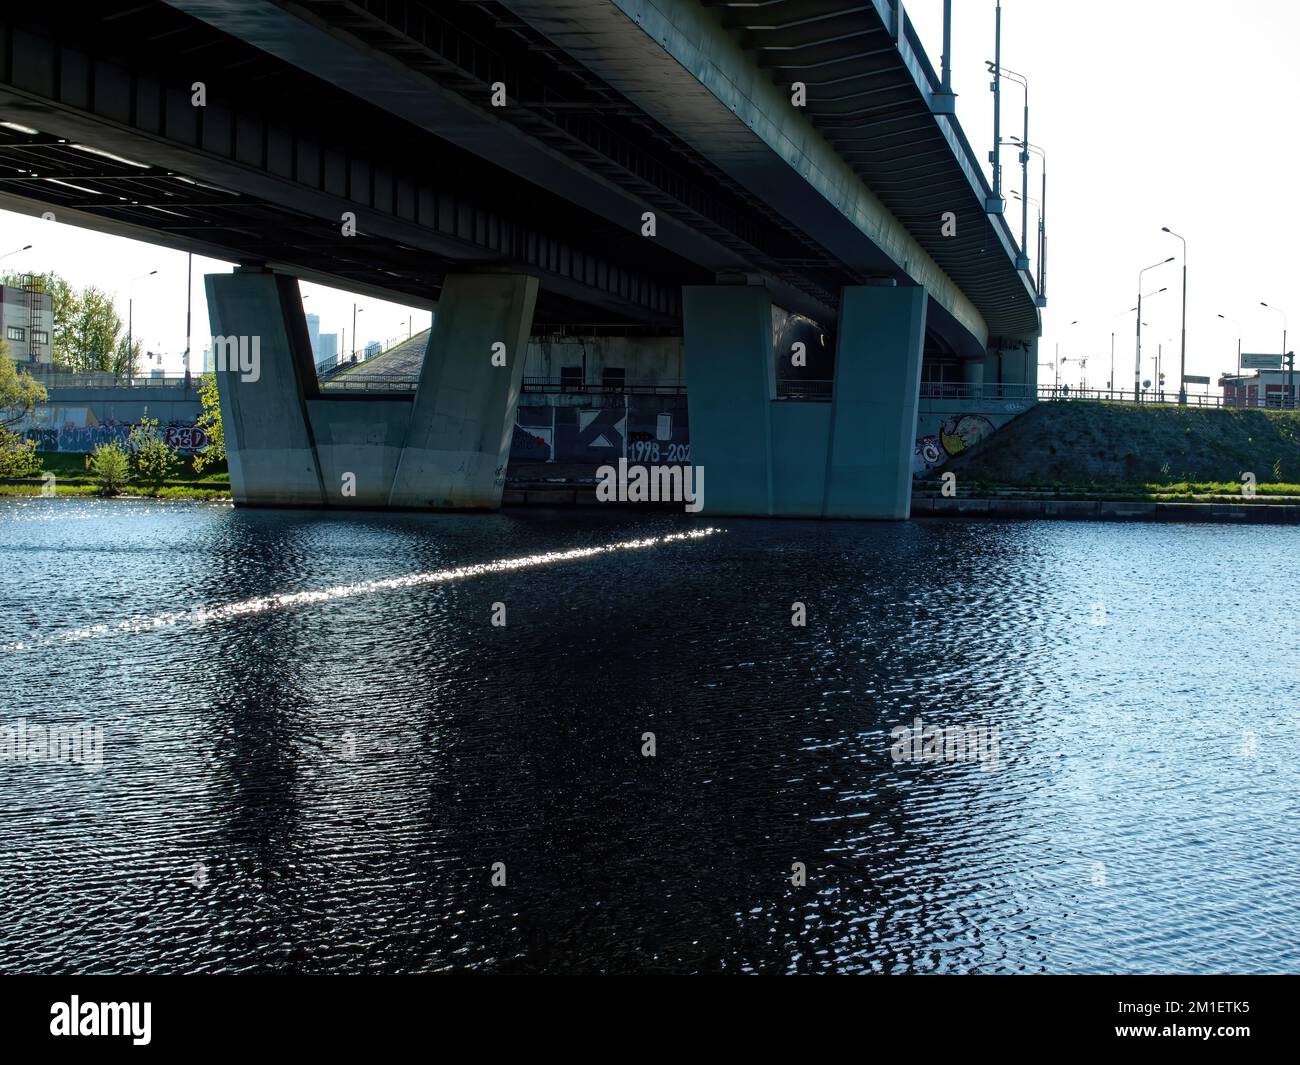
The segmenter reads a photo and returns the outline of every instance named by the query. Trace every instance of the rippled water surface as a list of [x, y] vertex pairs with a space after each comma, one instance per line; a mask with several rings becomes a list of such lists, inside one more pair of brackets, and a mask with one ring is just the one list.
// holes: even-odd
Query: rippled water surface
[[[1295, 570], [1300, 530], [1203, 526], [913, 521], [910, 525], [716, 521], [717, 534], [464, 572], [463, 567], [702, 530], [685, 516], [531, 511], [480, 517], [237, 511], [221, 506], [32, 499], [0, 501], [1, 647], [5, 667], [0, 742], [0, 971], [862, 971], [893, 972], [1300, 971]], [[56, 725], [103, 728], [102, 768], [14, 757], [17, 730]], [[896, 761], [892, 729], [978, 725], [985, 747], [953, 762]]]

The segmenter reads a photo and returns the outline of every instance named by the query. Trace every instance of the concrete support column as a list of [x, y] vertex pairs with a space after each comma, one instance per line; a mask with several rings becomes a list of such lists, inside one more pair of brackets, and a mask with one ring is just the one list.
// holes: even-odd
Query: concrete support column
[[321, 506], [325, 499], [305, 402], [319, 393], [297, 281], [287, 276], [241, 269], [231, 274], [209, 275], [205, 279], [224, 432], [233, 498], [236, 504]]
[[973, 390], [982, 388], [984, 380], [985, 365], [983, 359], [972, 359], [966, 361], [962, 364], [963, 378], [963, 383]]
[[687, 287], [683, 291], [684, 348], [692, 464], [705, 470], [705, 514], [766, 516], [773, 514], [773, 485], [771, 408], [775, 393], [771, 299], [766, 289], [756, 286]]
[[921, 287], [850, 287], [842, 295], [823, 515], [838, 518], [907, 519], [910, 515], [913, 450], [915, 446], [919, 390], [927, 308], [927, 292]]
[[516, 407], [519, 396], [537, 291], [537, 278], [507, 274], [469, 274], [447, 276], [436, 310], [404, 447], [398, 460], [389, 502], [394, 507], [465, 509], [494, 509], [500, 506]]

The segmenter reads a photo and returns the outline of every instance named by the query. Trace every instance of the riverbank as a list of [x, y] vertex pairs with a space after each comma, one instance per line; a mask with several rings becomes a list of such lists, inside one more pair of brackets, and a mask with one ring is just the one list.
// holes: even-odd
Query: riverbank
[[[101, 489], [95, 477], [86, 467], [86, 455], [78, 453], [37, 453], [43, 470], [32, 477], [0, 479], [0, 497], [50, 496], [93, 497], [102, 495]], [[195, 474], [187, 456], [169, 478], [157, 489], [128, 483], [117, 492], [119, 496], [178, 500], [223, 501], [232, 498], [228, 471], [224, 463]], [[46, 475], [53, 475], [52, 483]]]
[[1300, 524], [1300, 504], [1198, 502], [1180, 503], [1146, 501], [1134, 499], [1096, 500], [1072, 499], [950, 498], [921, 497], [913, 498], [912, 517], [949, 517], [1082, 520], [1095, 521], [1210, 522], [1245, 524]]
[[[1261, 494], [1250, 500], [1223, 495], [1107, 493], [1097, 490], [1046, 494], [1004, 489], [998, 494], [972, 494], [969, 487], [953, 498], [943, 496], [937, 482], [919, 482], [913, 494], [912, 517], [962, 517], [1120, 521], [1187, 521], [1250, 524], [1300, 524], [1300, 495], [1265, 495], [1264, 489], [1289, 486], [1260, 486]], [[681, 502], [613, 503], [598, 501], [594, 484], [569, 481], [561, 483], [518, 482], [505, 486], [502, 507], [642, 510], [655, 512], [680, 511]], [[113, 498], [231, 502], [228, 475], [223, 472], [185, 481], [168, 481], [158, 490], [127, 484]], [[102, 497], [100, 488], [87, 476], [59, 477], [50, 485], [41, 479], [0, 480], [0, 498], [49, 496], [81, 498]]]

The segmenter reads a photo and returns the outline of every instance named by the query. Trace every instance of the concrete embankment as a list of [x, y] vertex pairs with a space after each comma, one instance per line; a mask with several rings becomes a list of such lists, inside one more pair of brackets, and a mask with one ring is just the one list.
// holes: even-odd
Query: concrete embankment
[[912, 504], [912, 517], [952, 517], [1167, 522], [1209, 522], [1247, 524], [1300, 524], [1300, 505], [1295, 504], [1170, 502], [985, 498], [949, 498], [915, 497]]

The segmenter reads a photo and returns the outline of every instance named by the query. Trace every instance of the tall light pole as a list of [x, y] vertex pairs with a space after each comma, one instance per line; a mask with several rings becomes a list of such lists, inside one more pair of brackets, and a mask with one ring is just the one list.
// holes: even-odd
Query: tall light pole
[[952, 0], [944, 0], [943, 11], [943, 52], [941, 60], [941, 87], [935, 98], [935, 114], [955, 115], [955, 96], [952, 91], [951, 78], [952, 56]]
[[132, 279], [129, 287], [128, 314], [128, 337], [127, 356], [129, 360], [133, 359], [133, 288], [135, 283], [157, 274], [156, 269]]
[[353, 345], [351, 351], [351, 362], [357, 362], [357, 332], [356, 321], [358, 313], [364, 313], [364, 308], [359, 309], [355, 301], [353, 307], [353, 324], [352, 328], [353, 334]]
[[1237, 383], [1236, 390], [1238, 394], [1238, 404], [1240, 407], [1240, 395], [1242, 384], [1241, 351], [1242, 346], [1241, 331], [1241, 324], [1238, 320], [1222, 314], [1218, 314], [1217, 317], [1227, 322], [1230, 322], [1237, 326], [1238, 331], [1237, 344]]
[[1136, 341], [1135, 364], [1135, 402], [1141, 402], [1141, 354], [1142, 302], [1142, 279], [1145, 273], [1173, 261], [1175, 257], [1171, 256], [1167, 259], [1139, 271], [1139, 296], [1136, 311]]
[[22, 247], [0, 255], [0, 260], [11, 256], [16, 255], [31, 249], [33, 245], [29, 244]]
[[1001, 139], [1000, 99], [1001, 95], [1001, 33], [1002, 15], [1001, 0], [997, 1], [996, 14], [994, 80], [990, 87], [994, 97], [994, 147], [990, 157], [993, 174], [993, 194], [991, 202], [986, 205], [989, 212], [1001, 214], [1003, 210], [1000, 155]]
[[[1046, 306], [1046, 280], [1047, 276], [1046, 255], [1047, 240], [1046, 235], [1047, 156], [1045, 150], [1031, 143], [1027, 145], [1030, 152], [1039, 156], [1042, 161], [1041, 194], [1040, 200], [1039, 267], [1038, 288], [1041, 306]], [[1016, 137], [1009, 137], [1008, 141], [1019, 146], [1022, 142]]]
[[192, 263], [193, 255], [191, 251], [187, 258], [187, 317], [185, 348], [183, 361], [184, 365], [184, 387], [188, 391], [191, 381], [190, 359], [191, 353], [192, 316]]
[[[1001, 65], [999, 74], [1010, 78], [1023, 88], [1024, 94], [1023, 125], [1023, 137], [1020, 143], [1020, 160], [1022, 164], [1022, 220], [1021, 253], [1017, 261], [1017, 269], [1027, 271], [1029, 267], [1027, 250], [1028, 230], [1028, 175], [1029, 153], [1027, 146], [1029, 142], [1029, 82], [1025, 76]], [[994, 69], [994, 64], [989, 63], [990, 70]]]
[[1289, 408], [1294, 405], [1292, 392], [1293, 386], [1293, 359], [1288, 369], [1287, 348], [1287, 326], [1288, 322], [1286, 312], [1261, 301], [1261, 306], [1274, 312], [1282, 315], [1284, 324], [1281, 355], [1283, 368], [1287, 368], [1285, 405]]
[[1186, 335], [1187, 295], [1187, 241], [1168, 227], [1162, 227], [1162, 231], [1180, 240], [1183, 246], [1183, 285], [1182, 308], [1182, 333], [1181, 342], [1179, 404], [1186, 405], [1187, 401], [1185, 378]]
[[1041, 201], [1031, 196], [1026, 199], [1021, 193], [1013, 191], [1011, 197], [1036, 207], [1038, 214], [1038, 245], [1035, 260], [1038, 266], [1038, 276], [1035, 280], [1035, 285], [1040, 296], [1042, 295], [1041, 276], [1043, 237], [1043, 210]]

